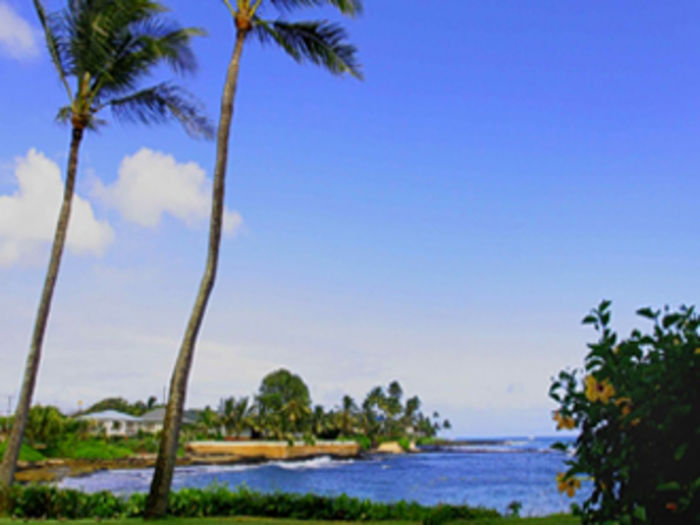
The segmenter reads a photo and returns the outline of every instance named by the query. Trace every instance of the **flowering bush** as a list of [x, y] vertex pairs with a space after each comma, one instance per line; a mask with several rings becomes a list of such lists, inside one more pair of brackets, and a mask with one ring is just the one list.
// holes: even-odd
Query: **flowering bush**
[[[580, 486], [580, 477], [593, 480], [592, 492], [580, 510], [584, 523], [610, 522], [623, 524], [644, 523], [676, 524], [700, 523], [700, 319], [693, 308], [683, 307], [676, 312], [641, 309], [637, 314], [652, 321], [654, 327], [648, 335], [634, 329], [627, 339], [621, 340], [610, 328], [610, 301], [604, 301], [582, 321], [599, 331], [599, 341], [588, 345], [590, 350], [585, 359], [585, 372], [562, 370], [551, 386], [549, 394], [560, 406], [553, 416], [558, 429], [577, 429], [580, 433], [574, 444], [571, 457], [567, 462], [568, 470], [556, 476], [559, 490], [572, 496]], [[557, 443], [554, 448], [567, 451], [567, 444]]]

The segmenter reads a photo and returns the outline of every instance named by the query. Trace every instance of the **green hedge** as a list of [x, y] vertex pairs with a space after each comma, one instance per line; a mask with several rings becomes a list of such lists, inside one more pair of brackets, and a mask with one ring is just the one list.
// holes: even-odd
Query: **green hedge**
[[[427, 507], [414, 502], [378, 503], [346, 496], [326, 497], [309, 494], [303, 495], [282, 493], [264, 494], [243, 488], [233, 491], [223, 486], [215, 486], [204, 489], [185, 489], [171, 493], [169, 503], [169, 515], [179, 517], [218, 517], [238, 515], [300, 519], [360, 521], [398, 520], [421, 521], [429, 525], [436, 525], [456, 519], [468, 520], [480, 518], [501, 517], [497, 511], [481, 507], [442, 505]], [[120, 497], [108, 492], [89, 493], [41, 485], [14, 486], [9, 493], [10, 515], [20, 518], [72, 519], [135, 517], [142, 517], [146, 494], [135, 494], [129, 497]]]

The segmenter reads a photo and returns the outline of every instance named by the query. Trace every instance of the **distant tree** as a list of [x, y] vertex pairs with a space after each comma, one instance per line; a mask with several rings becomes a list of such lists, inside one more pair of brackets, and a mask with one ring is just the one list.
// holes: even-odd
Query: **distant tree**
[[387, 391], [389, 398], [396, 400], [399, 404], [403, 394], [403, 390], [398, 381], [394, 380], [389, 385]]
[[418, 396], [414, 396], [406, 400], [402, 421], [404, 431], [406, 431], [410, 428], [412, 432], [416, 431], [417, 418], [421, 404], [421, 400]]
[[95, 403], [79, 414], [85, 414], [99, 412], [109, 410], [113, 410], [135, 416], [142, 416], [148, 409], [148, 404], [141, 401], [137, 401], [132, 404], [127, 400], [121, 397], [108, 397]]
[[387, 389], [387, 394], [384, 407], [386, 419], [386, 434], [392, 436], [397, 436], [403, 433], [400, 422], [398, 420], [404, 410], [401, 399], [403, 394], [403, 390], [398, 381], [395, 380], [390, 383]]
[[342, 399], [342, 406], [339, 413], [340, 415], [340, 433], [344, 436], [348, 436], [354, 433], [354, 428], [358, 414], [358, 408], [352, 397], [348, 395], [344, 395]]
[[66, 427], [66, 418], [55, 406], [46, 406], [36, 405], [30, 409], [25, 430], [25, 438], [30, 446], [37, 448], [52, 448], [62, 436]]
[[338, 425], [336, 425], [337, 415], [333, 412], [325, 412], [323, 405], [316, 405], [313, 410], [311, 416], [311, 431], [314, 436], [323, 439], [334, 439], [340, 434], [340, 429]]
[[210, 406], [206, 406], [205, 409], [198, 412], [196, 425], [197, 431], [207, 436], [216, 436], [220, 434], [221, 423], [221, 419], [219, 415], [216, 411], [212, 410]]
[[222, 422], [227, 434], [238, 437], [248, 428], [254, 428], [253, 412], [252, 408], [249, 404], [249, 397], [242, 397], [237, 400], [232, 396], [224, 400], [220, 409]]
[[270, 423], [273, 431], [277, 437], [291, 433], [304, 431], [308, 423], [308, 417], [311, 412], [311, 401], [308, 388], [300, 376], [293, 374], [284, 368], [268, 374], [262, 381], [256, 399], [259, 415]]
[[151, 396], [147, 399], [146, 406], [147, 410], [153, 410], [157, 405], [157, 397], [155, 396]]
[[282, 430], [288, 439], [295, 433], [302, 433], [308, 431], [310, 427], [310, 422], [311, 410], [310, 403], [301, 398], [291, 398], [282, 406], [280, 410]]

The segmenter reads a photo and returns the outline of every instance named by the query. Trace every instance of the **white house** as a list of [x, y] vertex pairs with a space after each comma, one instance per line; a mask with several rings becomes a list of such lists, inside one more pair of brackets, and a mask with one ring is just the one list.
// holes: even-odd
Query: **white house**
[[95, 424], [99, 433], [103, 432], [108, 437], [116, 436], [123, 437], [129, 437], [134, 435], [138, 432], [141, 422], [141, 418], [113, 410], [105, 410], [105, 411], [86, 414], [78, 417], [77, 419], [89, 421]]
[[[109, 410], [81, 415], [77, 419], [89, 421], [95, 424], [95, 433], [103, 433], [108, 437], [116, 436], [123, 437], [130, 437], [135, 435], [140, 431], [153, 434], [162, 431], [165, 412], [165, 408], [156, 408], [146, 413], [140, 417], [134, 416], [114, 410]], [[183, 416], [183, 424], [192, 424], [197, 420], [187, 411]]]

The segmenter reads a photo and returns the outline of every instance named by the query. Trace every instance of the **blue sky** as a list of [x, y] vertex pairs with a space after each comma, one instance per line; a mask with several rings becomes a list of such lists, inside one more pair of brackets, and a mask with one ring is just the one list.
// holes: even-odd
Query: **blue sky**
[[[244, 52], [232, 137], [226, 198], [234, 231], [224, 239], [219, 277], [200, 339], [188, 400], [193, 407], [216, 403], [221, 396], [252, 394], [266, 372], [284, 365], [305, 377], [315, 401], [332, 407], [346, 391], [360, 399], [372, 386], [396, 380], [452, 420], [459, 435], [551, 434], [549, 378], [564, 366], [579, 366], [595, 333], [579, 325], [583, 315], [603, 298], [613, 299], [616, 326], [625, 334], [637, 323], [632, 313], [640, 306], [694, 304], [700, 290], [697, 195], [700, 160], [700, 38], [693, 23], [700, 13], [697, 3], [444, 1], [432, 10], [393, 0], [369, 3], [362, 18], [343, 21], [359, 50], [365, 81], [335, 77], [309, 65], [299, 66], [277, 50], [251, 40]], [[83, 217], [89, 233], [82, 254], [66, 252], [47, 334], [36, 400], [71, 408], [112, 394], [141, 399], [160, 392], [166, 383], [204, 263], [207, 185], [214, 160], [214, 143], [190, 140], [177, 126], [148, 128], [111, 123], [99, 133], [87, 136], [81, 151], [78, 193], [93, 216]], [[18, 165], [47, 174], [53, 161], [63, 175], [69, 131], [52, 120], [64, 96], [47, 58], [30, 4], [16, 0], [0, 0], [0, 105], [0, 197], [18, 192]], [[16, 395], [50, 243], [28, 234], [16, 215], [3, 215], [0, 199], [0, 249], [21, 245], [21, 254], [0, 266], [0, 329], [5, 335], [0, 354], [0, 396]], [[232, 24], [222, 3], [173, 1], [167, 2], [180, 23], [207, 28], [209, 36], [194, 43], [200, 66], [196, 76], [182, 80], [215, 118], [232, 40]], [[163, 182], [143, 195], [127, 184], [129, 173]], [[294, 17], [338, 19], [331, 10], [305, 10]], [[49, 10], [63, 3], [46, 0]]]

